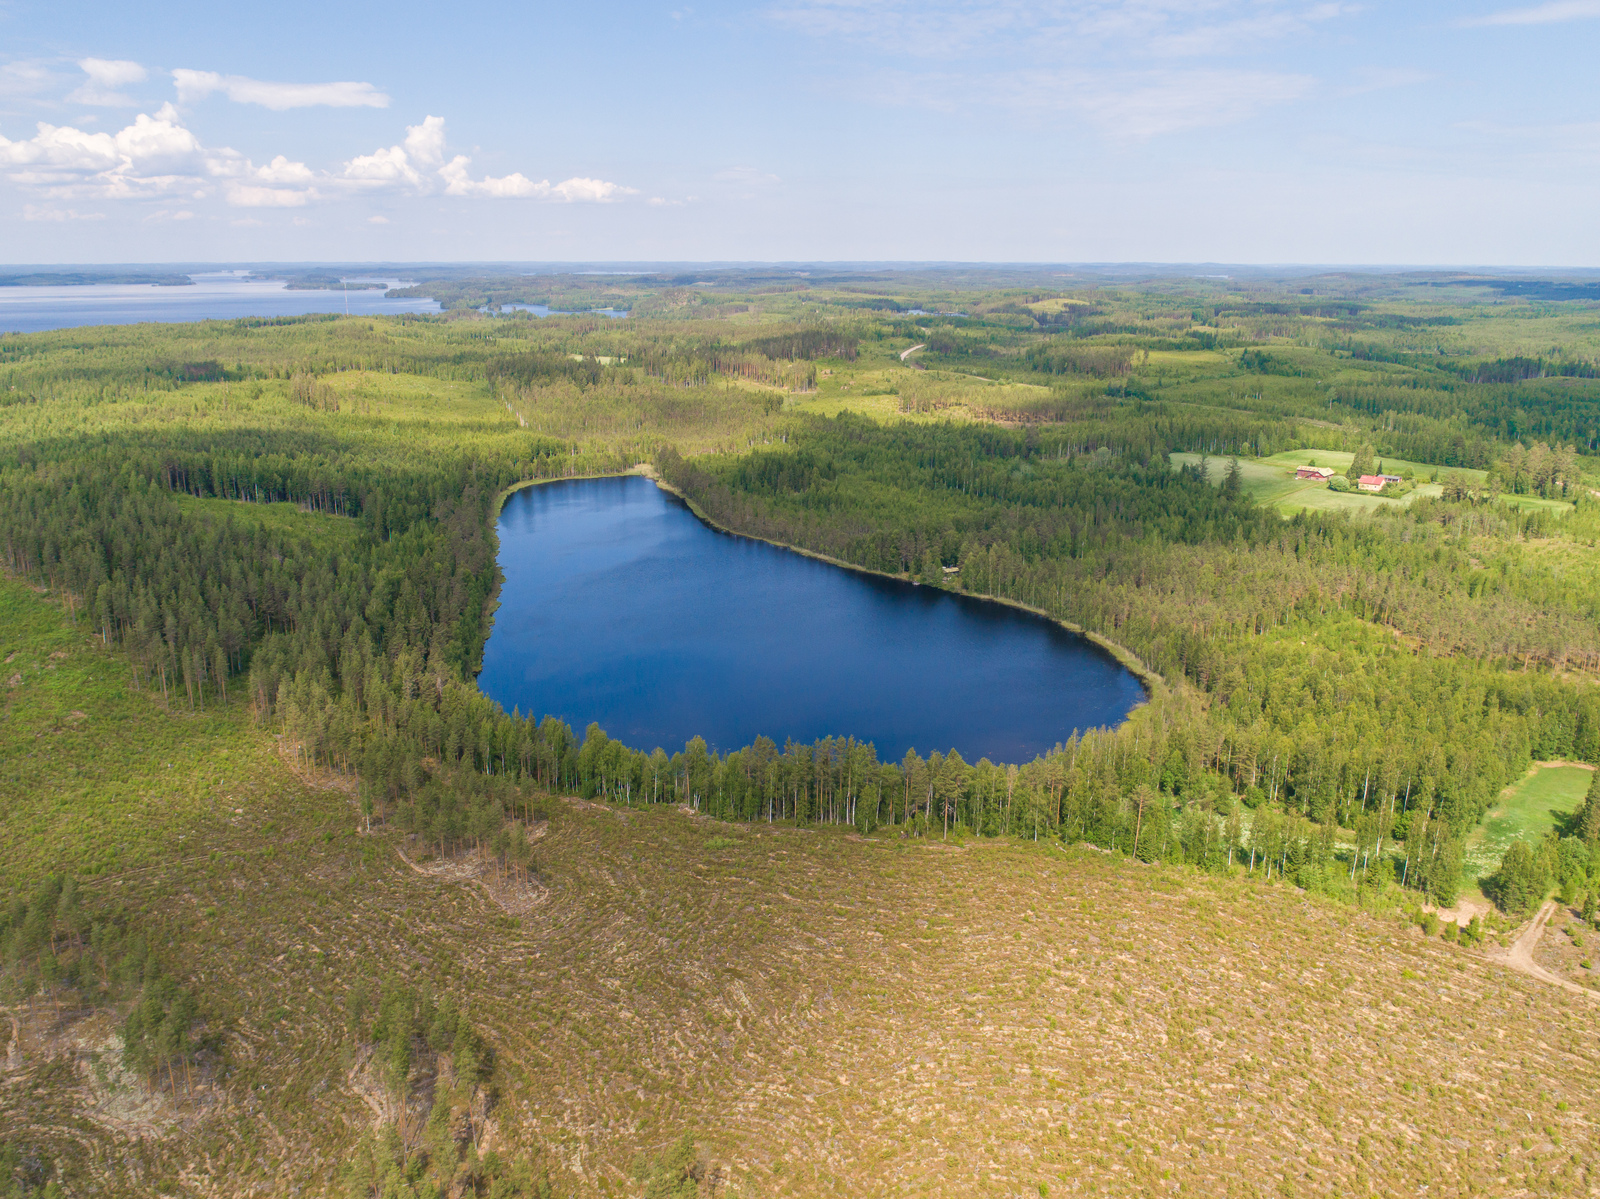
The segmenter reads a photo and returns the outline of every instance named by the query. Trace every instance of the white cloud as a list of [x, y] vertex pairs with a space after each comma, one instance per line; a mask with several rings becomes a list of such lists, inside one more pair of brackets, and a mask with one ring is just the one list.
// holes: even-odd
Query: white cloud
[[103, 133], [87, 133], [71, 127], [57, 127], [40, 121], [35, 138], [13, 141], [0, 137], [0, 165], [25, 168], [23, 181], [41, 181], [56, 173], [64, 175], [109, 171], [122, 164], [113, 135]]
[[636, 190], [610, 182], [586, 177], [574, 177], [553, 185], [547, 180], [533, 181], [519, 173], [497, 178], [491, 176], [475, 181], [468, 174], [470, 160], [464, 156], [456, 156], [452, 161], [439, 169], [438, 174], [446, 183], [445, 194], [455, 196], [546, 199], [567, 202], [610, 202], [626, 195], [636, 194]]
[[82, 213], [72, 209], [58, 209], [29, 205], [25, 205], [23, 212], [23, 220], [33, 222], [96, 221], [105, 219], [105, 214], [96, 212]]
[[498, 178], [486, 177], [481, 180], [472, 180], [469, 175], [470, 158], [459, 155], [438, 169], [438, 174], [446, 183], [445, 191], [446, 195], [509, 198], [543, 197], [549, 194], [550, 186], [547, 180], [537, 184], [518, 173]]
[[257, 104], [276, 111], [312, 106], [386, 108], [390, 101], [389, 95], [378, 91], [371, 83], [346, 81], [319, 83], [295, 83], [260, 81], [241, 76], [225, 76], [215, 72], [181, 68], [171, 71], [181, 103], [189, 103], [219, 92], [236, 103]]
[[172, 169], [197, 166], [204, 153], [200, 143], [193, 133], [179, 123], [179, 117], [171, 105], [164, 105], [153, 117], [140, 113], [133, 123], [116, 134], [114, 140], [119, 153], [129, 160], [141, 164], [158, 164], [162, 167]]
[[301, 162], [292, 162], [282, 155], [278, 155], [268, 164], [253, 171], [251, 176], [266, 183], [279, 184], [310, 184], [314, 179], [314, 174], [308, 166]]
[[79, 60], [77, 64], [89, 78], [66, 97], [67, 101], [98, 106], [132, 106], [137, 102], [115, 89], [129, 84], [141, 82], [147, 78], [148, 72], [140, 63], [126, 60], [110, 60], [90, 57]]
[[1461, 24], [1471, 27], [1541, 25], [1600, 17], [1600, 0], [1556, 0], [1537, 6], [1506, 10], [1463, 20]]
[[637, 189], [622, 186], [615, 183], [584, 177], [573, 177], [550, 187], [548, 195], [567, 202], [609, 202], [627, 195], [637, 194]]
[[12, 141], [0, 135], [0, 174], [55, 199], [86, 196], [114, 199], [168, 196], [202, 199], [220, 194], [225, 203], [236, 208], [302, 208], [324, 197], [324, 189], [403, 189], [419, 194], [602, 203], [635, 194], [634, 189], [600, 179], [576, 176], [554, 184], [517, 173], [473, 178], [468, 157], [459, 154], [445, 162], [445, 120], [432, 116], [408, 128], [403, 143], [352, 158], [336, 173], [322, 172], [280, 154], [261, 167], [229, 147], [207, 148], [182, 122], [177, 110], [169, 103], [152, 115], [142, 113], [116, 134], [40, 123], [34, 137]]
[[381, 215], [372, 215], [367, 218], [367, 223], [377, 225], [385, 225], [389, 223], [389, 219]]
[[444, 194], [459, 197], [547, 199], [569, 202], [607, 202], [636, 193], [636, 189], [597, 179], [577, 176], [553, 185], [548, 180], [534, 181], [519, 172], [504, 176], [473, 179], [470, 173], [470, 158], [459, 154], [445, 162], [445, 119], [428, 115], [420, 125], [409, 126], [403, 144], [380, 149], [345, 162], [342, 179], [351, 185], [364, 188], [402, 186], [423, 192], [442, 184]]
[[[182, 122], [170, 103], [153, 115], [140, 113], [133, 122], [116, 133], [88, 132], [72, 127], [40, 123], [33, 138], [9, 140], [0, 135], [0, 167], [14, 182], [43, 189], [49, 195], [59, 197], [88, 195], [112, 199], [184, 193], [198, 199], [213, 193], [215, 180], [227, 180], [230, 203], [252, 205], [305, 204], [314, 175], [305, 165], [280, 156], [260, 169], [230, 148], [208, 150]], [[263, 195], [283, 190], [264, 185], [298, 185], [302, 191]]]
[[420, 125], [408, 126], [404, 144], [376, 150], [372, 154], [357, 156], [346, 163], [343, 174], [346, 179], [360, 185], [388, 185], [404, 183], [416, 188], [425, 185], [419, 168], [437, 168], [443, 161], [444, 135], [444, 118], [429, 115]]
[[436, 168], [443, 164], [445, 143], [444, 118], [427, 116], [420, 125], [407, 127], [407, 136], [404, 143], [405, 151], [410, 158], [421, 165]]
[[134, 190], [165, 190], [180, 178], [207, 174], [203, 150], [193, 133], [180, 125], [169, 105], [153, 116], [140, 113], [133, 123], [116, 133], [90, 133], [68, 126], [57, 127], [41, 121], [34, 138], [12, 141], [0, 136], [0, 167], [11, 167], [14, 181], [29, 184], [65, 187], [91, 185], [99, 195], [131, 194]]
[[358, 184], [390, 184], [403, 182], [420, 187], [423, 178], [410, 164], [409, 159], [404, 150], [398, 146], [385, 149], [380, 148], [372, 154], [357, 156], [346, 163], [343, 172], [345, 179]]

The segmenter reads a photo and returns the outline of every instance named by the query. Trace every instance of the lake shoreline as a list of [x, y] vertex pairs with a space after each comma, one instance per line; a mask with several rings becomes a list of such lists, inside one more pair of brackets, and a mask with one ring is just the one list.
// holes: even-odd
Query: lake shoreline
[[500, 591], [504, 580], [498, 564], [500, 548], [498, 526], [505, 503], [517, 492], [545, 484], [640, 476], [649, 479], [656, 487], [678, 498], [703, 525], [719, 533], [762, 543], [856, 573], [917, 585], [959, 596], [989, 602], [1020, 610], [1048, 621], [1085, 640], [1109, 656], [1139, 681], [1145, 698], [1128, 711], [1116, 728], [1168, 687], [1165, 678], [1145, 666], [1132, 651], [1094, 631], [1055, 616], [1045, 610], [1007, 597], [918, 584], [902, 575], [869, 568], [802, 547], [725, 527], [707, 515], [689, 496], [661, 478], [651, 463], [638, 463], [630, 470], [522, 480], [501, 490], [490, 515], [490, 536], [494, 546], [497, 576], [495, 585], [485, 603], [485, 647], [492, 632], [493, 617], [500, 605]]

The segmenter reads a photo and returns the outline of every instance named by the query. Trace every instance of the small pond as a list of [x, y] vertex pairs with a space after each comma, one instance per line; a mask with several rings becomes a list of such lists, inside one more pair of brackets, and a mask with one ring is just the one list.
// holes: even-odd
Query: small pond
[[762, 542], [721, 533], [703, 524], [679, 498], [638, 476], [542, 484], [512, 494], [501, 513], [499, 562], [505, 579], [478, 682], [509, 711], [562, 717], [580, 735], [591, 720], [634, 749], [676, 751], [696, 734], [724, 753], [751, 743], [760, 735], [803, 742], [846, 734], [874, 743], [882, 760], [957, 748], [967, 761], [1025, 762], [1082, 729], [1116, 724], [1146, 696], [1140, 681], [1098, 646], [1052, 622], [1008, 606], [842, 568]]

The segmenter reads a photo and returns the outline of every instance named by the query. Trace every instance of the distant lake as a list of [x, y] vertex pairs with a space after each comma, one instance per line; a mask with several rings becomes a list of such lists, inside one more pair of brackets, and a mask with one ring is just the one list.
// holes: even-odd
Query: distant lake
[[[289, 290], [284, 282], [254, 279], [228, 273], [193, 275], [193, 285], [93, 284], [74, 286], [0, 286], [0, 332], [31, 332], [81, 326], [154, 322], [172, 322], [350, 312], [355, 315], [439, 312], [441, 307], [432, 299], [385, 299], [384, 290]], [[383, 280], [385, 288], [405, 284], [402, 280]]]
[[590, 721], [633, 748], [677, 750], [696, 734], [724, 753], [766, 735], [779, 743], [846, 734], [874, 743], [882, 759], [955, 748], [966, 758], [1022, 763], [1068, 739], [1074, 730], [1118, 724], [1145, 696], [1141, 683], [1101, 648], [1054, 623], [1008, 606], [842, 568], [765, 543], [717, 532], [699, 521], [682, 501], [641, 476], [539, 484], [510, 496], [499, 519], [499, 563], [505, 579], [478, 683], [487, 695], [525, 715], [557, 715], [581, 734]]

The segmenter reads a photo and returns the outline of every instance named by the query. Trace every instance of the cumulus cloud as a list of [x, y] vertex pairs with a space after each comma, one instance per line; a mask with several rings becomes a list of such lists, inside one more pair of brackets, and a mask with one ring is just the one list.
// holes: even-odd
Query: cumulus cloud
[[568, 202], [607, 202], [636, 193], [635, 189], [599, 179], [576, 177], [552, 185], [548, 180], [534, 181], [519, 172], [504, 176], [472, 178], [469, 157], [457, 154], [445, 162], [445, 119], [429, 115], [420, 125], [408, 126], [404, 143], [355, 157], [345, 164], [343, 177], [350, 185], [366, 188], [404, 186], [424, 192], [442, 186], [443, 194], [458, 197], [546, 199]]
[[636, 189], [628, 188], [611, 182], [585, 177], [574, 177], [552, 185], [548, 180], [534, 181], [519, 173], [501, 177], [485, 177], [474, 181], [469, 174], [470, 160], [464, 156], [457, 156], [436, 172], [446, 182], [445, 195], [499, 198], [529, 198], [555, 200], [566, 202], [608, 202], [636, 193]]
[[310, 184], [314, 178], [314, 174], [308, 166], [301, 162], [292, 162], [282, 155], [277, 155], [271, 162], [264, 166], [255, 169], [252, 173], [255, 178], [267, 183], [280, 184]]
[[1480, 27], [1534, 25], [1549, 24], [1600, 17], [1600, 0], [1555, 0], [1536, 6], [1505, 10], [1463, 20], [1462, 25]]
[[518, 173], [474, 178], [467, 155], [445, 158], [446, 137], [443, 118], [431, 116], [407, 129], [405, 138], [398, 144], [351, 158], [336, 172], [320, 171], [280, 154], [261, 166], [229, 147], [207, 147], [183, 124], [177, 109], [168, 103], [153, 115], [142, 113], [115, 134], [40, 123], [34, 137], [11, 140], [0, 135], [0, 174], [55, 199], [89, 196], [110, 199], [170, 196], [199, 199], [216, 195], [235, 208], [303, 208], [330, 193], [391, 189], [459, 197], [540, 199], [548, 201], [605, 203], [636, 193], [633, 189], [601, 179], [577, 176], [554, 184]]
[[585, 177], [574, 177], [552, 185], [548, 180], [534, 181], [519, 173], [501, 177], [485, 177], [474, 181], [469, 174], [470, 160], [464, 156], [457, 156], [438, 170], [438, 174], [446, 182], [445, 195], [499, 198], [529, 198], [576, 202], [604, 203], [635, 193], [637, 189], [627, 188], [611, 182]]
[[39, 123], [35, 137], [13, 141], [0, 136], [0, 166], [14, 182], [34, 186], [58, 197], [88, 195], [113, 199], [183, 193], [198, 198], [212, 193], [220, 181], [229, 202], [241, 206], [300, 206], [313, 197], [314, 173], [304, 164], [279, 156], [260, 168], [230, 148], [207, 149], [182, 122], [170, 103], [151, 115], [142, 113], [117, 133], [87, 132], [77, 128]]
[[101, 106], [132, 106], [137, 102], [115, 89], [145, 80], [148, 74], [145, 68], [137, 62], [125, 60], [109, 60], [91, 57], [79, 60], [77, 64], [89, 78], [66, 96], [67, 100], [83, 104]]
[[423, 170], [439, 168], [443, 161], [444, 137], [444, 118], [427, 116], [421, 124], [407, 127], [407, 134], [403, 144], [379, 149], [368, 155], [357, 156], [346, 163], [343, 174], [346, 179], [358, 185], [379, 186], [404, 183], [416, 189], [424, 186]]
[[40, 121], [35, 138], [12, 141], [0, 136], [0, 168], [9, 167], [13, 181], [47, 187], [60, 194], [79, 193], [112, 197], [163, 192], [211, 173], [203, 148], [192, 133], [181, 125], [169, 104], [153, 115], [139, 114], [133, 123], [116, 133], [92, 133], [67, 126], [58, 127]]
[[349, 81], [314, 83], [271, 82], [207, 71], [180, 68], [171, 71], [180, 102], [189, 103], [219, 92], [236, 103], [257, 104], [276, 111], [313, 106], [386, 108], [391, 99], [370, 83]]
[[551, 186], [548, 193], [549, 197], [569, 202], [609, 202], [625, 196], [637, 194], [637, 189], [606, 181], [584, 177], [573, 177]]
[[429, 116], [420, 125], [407, 127], [407, 136], [404, 143], [405, 151], [412, 160], [423, 166], [436, 168], [443, 164], [445, 143], [444, 118]]

